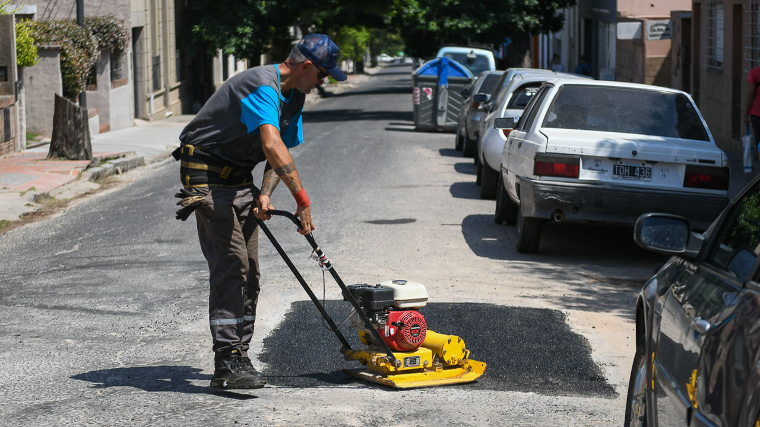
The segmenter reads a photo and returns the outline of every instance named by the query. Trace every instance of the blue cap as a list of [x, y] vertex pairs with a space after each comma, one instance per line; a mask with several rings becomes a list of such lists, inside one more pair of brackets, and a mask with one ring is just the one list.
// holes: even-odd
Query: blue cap
[[337, 66], [337, 58], [340, 54], [340, 50], [336, 44], [326, 35], [322, 34], [309, 34], [302, 41], [297, 44], [299, 51], [309, 60], [323, 68], [334, 78], [339, 81], [345, 81], [347, 77]]

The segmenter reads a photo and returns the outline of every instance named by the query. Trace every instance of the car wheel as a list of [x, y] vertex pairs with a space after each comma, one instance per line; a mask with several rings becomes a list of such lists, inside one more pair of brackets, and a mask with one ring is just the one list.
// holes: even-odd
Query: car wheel
[[497, 184], [499, 177], [499, 173], [491, 168], [487, 163], [483, 162], [480, 168], [482, 172], [481, 173], [481, 190], [480, 195], [482, 199], [491, 200], [495, 199], [496, 196]]
[[634, 359], [631, 373], [629, 383], [624, 426], [637, 427], [647, 427], [646, 401], [647, 381], [646, 367], [647, 361], [644, 338], [642, 338], [637, 346], [637, 350]]
[[458, 152], [463, 150], [464, 142], [464, 135], [463, 137], [459, 128], [458, 128], [456, 133], [456, 137], [455, 148]]
[[463, 157], [474, 157], [475, 152], [477, 147], [476, 146], [476, 141], [474, 141], [470, 140], [466, 135], [462, 138], [464, 139], [463, 150]]
[[516, 232], [517, 236], [516, 243], [516, 248], [517, 252], [530, 254], [538, 252], [540, 240], [542, 221], [540, 218], [524, 217], [521, 208], [519, 208], [517, 213], [516, 224]]
[[482, 146], [479, 136], [475, 141], [475, 149], [473, 155], [474, 164], [479, 166], [482, 163], [481, 158], [481, 146]]
[[476, 183], [477, 185], [481, 185], [482, 164], [478, 165], [477, 164], [476, 179]]
[[499, 175], [497, 182], [496, 205], [495, 218], [495, 222], [500, 224], [504, 223], [507, 225], [514, 225], [516, 221], [519, 206], [513, 202], [509, 196], [503, 183], [503, 179]]

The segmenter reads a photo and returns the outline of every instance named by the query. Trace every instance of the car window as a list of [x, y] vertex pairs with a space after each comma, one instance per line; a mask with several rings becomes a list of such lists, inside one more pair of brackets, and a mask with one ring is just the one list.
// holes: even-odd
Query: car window
[[490, 73], [484, 76], [485, 77], [483, 82], [478, 91], [478, 93], [493, 94], [497, 86], [495, 85], [500, 81], [502, 74]]
[[525, 84], [517, 88], [513, 93], [506, 107], [508, 109], [525, 109], [525, 108], [535, 94], [537, 93], [543, 82], [534, 82]]
[[521, 117], [516, 126], [516, 129], [527, 131], [531, 127], [540, 107], [540, 105], [548, 92], [552, 85], [545, 85], [540, 88], [538, 93], [534, 95], [529, 103], [526, 107], [525, 112]]
[[474, 75], [478, 75], [481, 73], [490, 69], [490, 65], [487, 57], [483, 55], [477, 55], [477, 54], [470, 56], [470, 53], [456, 53], [451, 52], [443, 54], [443, 56], [453, 60], [468, 68]]
[[731, 211], [730, 215], [726, 217], [726, 224], [723, 230], [722, 237], [714, 249], [712, 256], [708, 258], [708, 262], [736, 276], [739, 281], [744, 281], [748, 276], [760, 252], [760, 184], [756, 184]]
[[565, 85], [557, 95], [546, 116], [543, 126], [550, 128], [576, 129], [605, 132], [616, 132], [709, 141], [708, 134], [694, 105], [686, 95], [678, 93], [669, 93], [652, 90], [603, 86]]

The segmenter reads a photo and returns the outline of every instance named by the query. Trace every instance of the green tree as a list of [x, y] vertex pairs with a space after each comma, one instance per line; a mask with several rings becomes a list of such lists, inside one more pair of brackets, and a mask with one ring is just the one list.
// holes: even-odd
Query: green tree
[[261, 54], [266, 51], [270, 41], [273, 28], [271, 24], [267, 22], [266, 9], [270, 2], [258, 0], [195, 0], [188, 2], [184, 11], [182, 37], [189, 47], [189, 51], [214, 56], [218, 48], [225, 54], [230, 54], [240, 58], [248, 58], [256, 63]]
[[432, 57], [442, 44], [456, 44], [493, 46], [501, 42], [506, 37], [510, 37], [519, 49], [528, 49], [531, 35], [562, 30], [564, 23], [564, 15], [561, 9], [575, 4], [576, 0], [482, 0], [478, 2], [471, 2], [464, 0], [406, 0], [399, 5], [392, 24], [399, 29], [406, 45], [407, 53], [419, 57]]
[[15, 27], [16, 37], [17, 65], [20, 67], [29, 67], [33, 66], [37, 63], [38, 57], [37, 47], [32, 32], [32, 21], [24, 19], [16, 23]]

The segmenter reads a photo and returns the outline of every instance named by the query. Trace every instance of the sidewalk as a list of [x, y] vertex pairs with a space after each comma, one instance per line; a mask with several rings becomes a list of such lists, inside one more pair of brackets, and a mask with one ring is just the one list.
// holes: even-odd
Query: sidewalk
[[0, 158], [0, 220], [14, 221], [27, 214], [43, 208], [43, 201], [52, 198], [62, 200], [71, 199], [99, 187], [94, 181], [115, 173], [123, 173], [131, 169], [166, 158], [172, 150], [179, 145], [178, 136], [185, 125], [193, 116], [181, 116], [150, 123], [138, 120], [135, 127], [92, 136], [93, 160], [72, 161], [68, 160], [47, 160], [48, 144], [16, 153], [9, 154]]
[[[93, 155], [93, 161], [45, 160], [49, 149], [48, 144], [0, 157], [0, 221], [14, 221], [25, 215], [43, 208], [43, 201], [52, 198], [63, 200], [70, 199], [100, 187], [93, 181], [115, 173], [122, 173], [140, 166], [163, 160], [179, 145], [178, 137], [184, 126], [191, 121], [194, 115], [180, 115], [153, 122], [137, 120], [134, 127], [105, 133], [93, 136], [91, 140]], [[383, 67], [368, 69], [365, 75], [349, 75], [348, 82], [324, 86], [327, 96], [345, 91], [362, 82]], [[306, 98], [305, 109], [322, 98], [314, 89]]]

